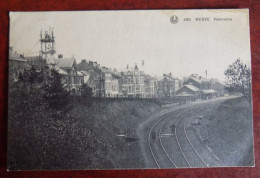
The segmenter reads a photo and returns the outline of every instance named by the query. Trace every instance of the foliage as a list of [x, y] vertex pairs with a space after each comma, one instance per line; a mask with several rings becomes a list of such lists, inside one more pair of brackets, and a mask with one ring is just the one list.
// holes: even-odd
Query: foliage
[[85, 97], [86, 98], [91, 98], [93, 95], [92, 88], [87, 85], [88, 84], [83, 84], [81, 87], [81, 96]]
[[33, 65], [30, 70], [28, 79], [30, 83], [39, 83], [43, 82], [43, 76], [41, 72], [37, 72], [35, 67]]
[[70, 93], [67, 89], [62, 82], [62, 80], [61, 76], [55, 69], [51, 69], [51, 76], [48, 81], [48, 82], [44, 87], [44, 97], [47, 101], [49, 105], [49, 107], [54, 109], [59, 110], [63, 108], [64, 108], [64, 110], [69, 103], [69, 95]]
[[92, 88], [87, 85], [88, 84], [83, 84], [80, 89], [81, 91], [81, 96], [84, 101], [84, 104], [88, 106], [88, 108], [91, 107], [92, 103], [92, 97], [93, 95]]
[[251, 96], [251, 70], [249, 66], [241, 62], [240, 59], [238, 59], [233, 63], [231, 64], [225, 72], [224, 74], [225, 74], [227, 78], [227, 82], [226, 82], [228, 86], [226, 89], [231, 92], [239, 93], [246, 97], [249, 100]]

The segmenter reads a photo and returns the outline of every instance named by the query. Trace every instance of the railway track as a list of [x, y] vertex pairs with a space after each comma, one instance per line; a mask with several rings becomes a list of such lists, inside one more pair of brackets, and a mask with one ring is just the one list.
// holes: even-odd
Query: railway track
[[[179, 114], [176, 115], [175, 111], [172, 112], [164, 116], [153, 125], [149, 132], [148, 138], [149, 148], [152, 156], [155, 163], [158, 168], [161, 168], [161, 166], [159, 162], [160, 157], [164, 157], [168, 160], [163, 160], [166, 162], [170, 162], [171, 164], [171, 166], [168, 165], [167, 168], [169, 167], [173, 167], [177, 168], [177, 166], [167, 151], [164, 145], [160, 136], [164, 127], [169, 120], [172, 120], [173, 115], [175, 117], [173, 118], [180, 117], [180, 118], [177, 122], [184, 118], [185, 117], [181, 117], [181, 115], [186, 115], [190, 113], [189, 111], [187, 114], [187, 110], [188, 110], [201, 107], [203, 105], [196, 105], [188, 108], [182, 109]], [[161, 155], [155, 155], [155, 151], [153, 151], [151, 137], [152, 132], [154, 131], [156, 127], [159, 127], [159, 145], [160, 145], [162, 150], [160, 154]], [[181, 145], [179, 145], [179, 147], [182, 153], [182, 155], [186, 160], [189, 166], [190, 167], [191, 167], [183, 152], [181, 148]], [[158, 148], [156, 151], [157, 152], [159, 152]], [[159, 125], [162, 124], [161, 126]], [[156, 144], [155, 142], [154, 144]]]
[[[190, 167], [208, 167], [208, 166], [198, 153], [191, 142], [190, 141], [186, 133], [185, 126], [185, 116], [181, 117], [180, 118], [177, 122], [176, 127], [176, 139], [183, 155], [189, 166]], [[187, 145], [185, 146], [187, 147], [180, 146], [183, 145]], [[190, 145], [190, 147], [186, 146], [189, 145]], [[180, 126], [180, 127], [177, 126], [181, 125]], [[194, 156], [195, 155], [197, 156]]]
[[[158, 124], [166, 119], [172, 115], [172, 113], [169, 114], [165, 115], [167, 116], [164, 116], [153, 125], [149, 132], [148, 137], [149, 148], [152, 156], [155, 163], [158, 168], [161, 168], [160, 165], [157, 160], [155, 156], [155, 154], [152, 148], [151, 143], [151, 135], [154, 129]], [[174, 162], [169, 159], [169, 156], [168, 158], [171, 162], [172, 165], [176, 167]]]

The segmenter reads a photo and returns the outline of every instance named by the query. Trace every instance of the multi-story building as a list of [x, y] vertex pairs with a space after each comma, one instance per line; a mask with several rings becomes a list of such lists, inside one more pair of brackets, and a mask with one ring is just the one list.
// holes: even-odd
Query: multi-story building
[[121, 72], [122, 82], [122, 95], [123, 97], [138, 98], [144, 98], [145, 96], [145, 76], [144, 72], [139, 70], [137, 65], [134, 65], [136, 66], [132, 69], [127, 67], [127, 68], [125, 71]]
[[77, 68], [78, 70], [87, 72], [91, 77], [94, 81], [95, 85], [95, 92], [93, 96], [98, 97], [105, 97], [105, 76], [101, 69], [99, 64], [97, 64], [97, 62], [90, 61], [86, 61], [84, 58], [77, 66]]
[[157, 98], [157, 80], [155, 78], [148, 75], [145, 75], [145, 98]]
[[106, 97], [119, 97], [119, 82], [120, 76], [117, 75], [112, 72], [106, 72], [104, 73], [105, 79], [105, 93]]
[[159, 78], [158, 81], [158, 97], [163, 98], [170, 98], [174, 97], [176, 91], [179, 89], [180, 85], [180, 80], [171, 76], [173, 75], [170, 73], [168, 74], [163, 74], [163, 77]]

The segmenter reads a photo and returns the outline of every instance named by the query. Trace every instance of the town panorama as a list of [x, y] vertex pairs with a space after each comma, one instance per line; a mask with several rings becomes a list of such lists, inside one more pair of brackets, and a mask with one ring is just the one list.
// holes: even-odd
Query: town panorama
[[[187, 40], [183, 51], [169, 51], [156, 61], [149, 60], [150, 53], [144, 53], [148, 48], [139, 49], [132, 44], [127, 36], [141, 38], [135, 34], [144, 33], [139, 30], [123, 28], [133, 23], [136, 15], [132, 12], [85, 12], [87, 17], [91, 16], [87, 28], [97, 29], [90, 33], [96, 38], [112, 40], [111, 45], [104, 47], [89, 36], [88, 50], [89, 56], [79, 58], [76, 53], [68, 55], [67, 50], [60, 50], [60, 46], [74, 48], [78, 45], [67, 43], [65, 39], [74, 38], [86, 45], [84, 39], [76, 33], [71, 37], [71, 32], [57, 30], [51, 26], [36, 31], [31, 29], [30, 34], [37, 33], [35, 53], [30, 52], [25, 36], [17, 29], [13, 29], [18, 22], [12, 19], [17, 19], [24, 23], [21, 14], [33, 19], [32, 12], [24, 13], [14, 12], [11, 16], [11, 32], [9, 52], [8, 115], [8, 170], [17, 170], [125, 169], [176, 168], [190, 168], [254, 166], [252, 104], [251, 69], [250, 60], [244, 56], [250, 56], [249, 39], [249, 31], [247, 18], [248, 10], [217, 10], [213, 12], [205, 10], [197, 11], [136, 11], [144, 16], [139, 17], [149, 21], [143, 25], [139, 23], [132, 25], [140, 27], [143, 31], [158, 28], [156, 24], [165, 23], [165, 28], [170, 31], [174, 30], [179, 33], [191, 22], [194, 26], [190, 26], [190, 35], [199, 34], [198, 29], [205, 30], [204, 35], [192, 41]], [[143, 55], [140, 60], [100, 60], [90, 59], [90, 55], [101, 53], [105, 56], [107, 48], [112, 52], [113, 45], [122, 42], [129, 48], [134, 47], [135, 52]], [[168, 34], [161, 33], [157, 43], [144, 35], [145, 45], [155, 46], [154, 56], [161, 54], [160, 50], [165, 52], [171, 44], [165, 43], [169, 38], [178, 39]], [[223, 51], [227, 50], [231, 53], [224, 56], [231, 59], [213, 60], [195, 60], [198, 55], [195, 49], [204, 51], [207, 56], [222, 58], [218, 50], [211, 54], [218, 45]], [[120, 32], [115, 35], [115, 31], [108, 29], [107, 35], [101, 28], [105, 21], [111, 28], [118, 24], [101, 20], [102, 14], [111, 15], [120, 24], [115, 29]], [[201, 18], [227, 18], [232, 20], [219, 22], [197, 21]], [[80, 20], [76, 21], [79, 16], [67, 11], [69, 20], [82, 25]], [[189, 44], [193, 50], [194, 61], [182, 57], [188, 55]], [[181, 56], [178, 62], [177, 57], [169, 60], [165, 58], [172, 53]], [[55, 15], [55, 11], [44, 15], [39, 14], [41, 19]], [[113, 41], [112, 35], [129, 40]], [[210, 30], [221, 37], [210, 36], [205, 29]], [[116, 53], [106, 54], [116, 56], [125, 54], [116, 49]], [[173, 65], [168, 61], [184, 63], [185, 65]], [[209, 27], [204, 23], [216, 23]], [[233, 40], [225, 40], [229, 34]], [[178, 71], [185, 74], [183, 76], [177, 75]], [[241, 53], [233, 50], [241, 48]], [[118, 49], [125, 50], [119, 46], [115, 45]], [[209, 50], [201, 49], [201, 45]], [[120, 62], [124, 67], [118, 67]], [[33, 25], [27, 28], [34, 29]], [[182, 35], [180, 39], [186, 39]], [[95, 36], [98, 31], [102, 32]], [[122, 36], [121, 32], [127, 35]]]

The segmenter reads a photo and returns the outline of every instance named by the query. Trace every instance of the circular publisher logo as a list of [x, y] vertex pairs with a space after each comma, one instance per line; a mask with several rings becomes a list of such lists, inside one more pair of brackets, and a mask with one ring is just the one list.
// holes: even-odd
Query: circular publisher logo
[[170, 22], [174, 24], [178, 23], [178, 19], [179, 20], [177, 16], [176, 15], [172, 15], [170, 18]]

